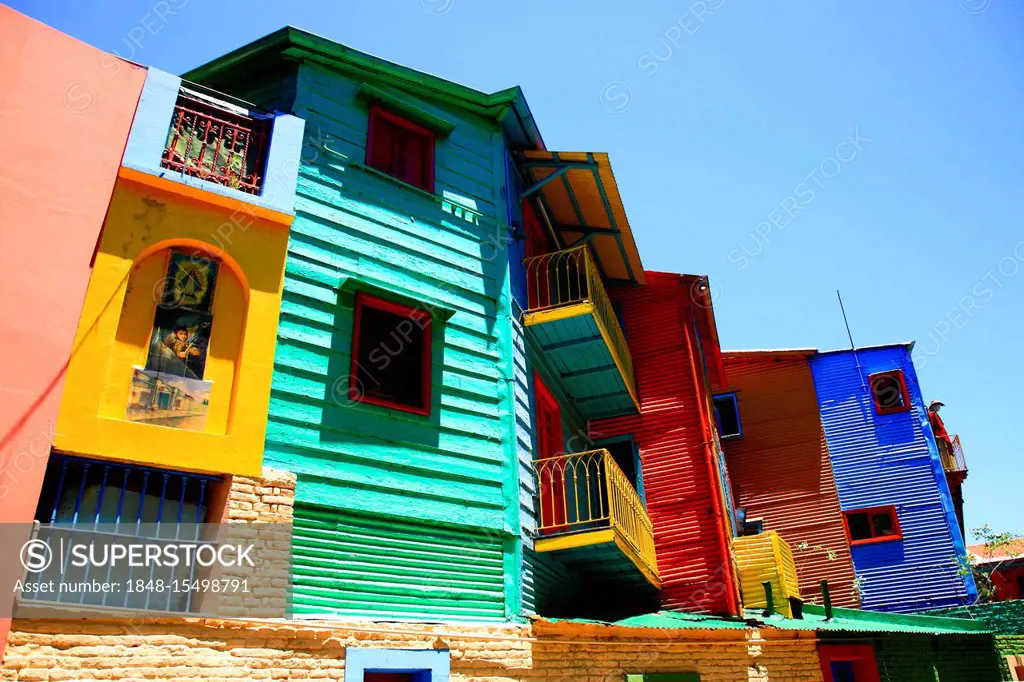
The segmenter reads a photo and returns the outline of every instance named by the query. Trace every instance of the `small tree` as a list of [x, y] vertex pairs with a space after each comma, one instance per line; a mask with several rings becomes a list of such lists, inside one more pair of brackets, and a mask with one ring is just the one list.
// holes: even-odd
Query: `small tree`
[[961, 573], [965, 575], [972, 572], [978, 591], [979, 601], [984, 603], [996, 601], [996, 590], [992, 575], [1000, 566], [1002, 562], [992, 565], [991, 560], [997, 556], [1004, 556], [1008, 559], [1014, 559], [1024, 555], [1024, 544], [1018, 544], [1023, 536], [1014, 533], [993, 531], [987, 524], [979, 528], [970, 529], [973, 536], [983, 541], [982, 556], [968, 556], [966, 561], [961, 564]]

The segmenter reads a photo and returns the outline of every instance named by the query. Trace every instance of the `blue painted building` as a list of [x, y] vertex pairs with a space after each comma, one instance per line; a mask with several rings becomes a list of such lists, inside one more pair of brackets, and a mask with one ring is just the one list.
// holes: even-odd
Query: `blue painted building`
[[962, 570], [967, 552], [958, 525], [950, 490], [928, 419], [922, 393], [911, 357], [912, 343], [819, 353], [811, 358], [811, 367], [822, 419], [863, 609], [908, 612], [974, 602], [978, 596], [971, 574]]

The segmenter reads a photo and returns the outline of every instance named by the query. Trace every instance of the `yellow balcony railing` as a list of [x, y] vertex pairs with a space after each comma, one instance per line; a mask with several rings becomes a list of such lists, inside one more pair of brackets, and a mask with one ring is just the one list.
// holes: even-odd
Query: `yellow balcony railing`
[[562, 455], [536, 460], [534, 464], [538, 479], [540, 502], [539, 537], [544, 538], [565, 534], [608, 529], [614, 530], [623, 539], [646, 569], [656, 577], [657, 567], [652, 523], [636, 490], [606, 448], [586, 452]]
[[590, 305], [616, 363], [631, 394], [635, 391], [634, 370], [630, 352], [623, 332], [588, 248], [584, 245], [523, 260], [527, 275], [528, 303], [527, 314], [551, 311], [578, 305]]
[[952, 440], [952, 448], [942, 440], [936, 439], [943, 468], [946, 473], [957, 473], [966, 472], [967, 468], [964, 454], [960, 440], [959, 435], [955, 435]]

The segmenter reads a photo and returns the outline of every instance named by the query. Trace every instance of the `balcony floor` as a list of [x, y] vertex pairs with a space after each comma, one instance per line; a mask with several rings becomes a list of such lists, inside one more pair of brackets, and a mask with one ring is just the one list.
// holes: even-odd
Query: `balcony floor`
[[646, 567], [638, 555], [619, 532], [611, 528], [545, 535], [535, 540], [535, 552], [557, 552], [558, 559], [569, 568], [596, 582], [617, 585], [646, 591], [661, 590], [662, 584], [657, 574]]
[[637, 409], [637, 402], [612, 349], [606, 332], [598, 321], [591, 303], [583, 302], [556, 308], [525, 314], [524, 325], [559, 376], [560, 382], [586, 419], [599, 419], [627, 414]]

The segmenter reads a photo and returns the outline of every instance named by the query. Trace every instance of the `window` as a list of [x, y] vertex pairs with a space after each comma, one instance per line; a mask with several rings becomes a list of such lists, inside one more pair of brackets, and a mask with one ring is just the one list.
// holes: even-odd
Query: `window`
[[434, 192], [434, 155], [435, 137], [432, 132], [406, 119], [374, 105], [370, 108], [366, 161], [367, 165], [404, 182], [429, 192]]
[[429, 415], [431, 408], [431, 345], [432, 320], [429, 313], [421, 309], [402, 305], [360, 292], [356, 296], [352, 358], [348, 389], [349, 399], [355, 402], [365, 402], [423, 415]]
[[869, 377], [870, 388], [876, 411], [880, 414], [886, 414], [906, 411], [910, 409], [910, 402], [902, 370], [892, 371], [874, 374]]
[[267, 117], [258, 118], [225, 103], [217, 103], [200, 93], [182, 88], [179, 94], [161, 160], [161, 166], [194, 177], [255, 195], [261, 194], [272, 123]]
[[[101, 546], [105, 538], [120, 544], [125, 537], [144, 538], [147, 543], [202, 544], [201, 524], [207, 522], [213, 489], [220, 480], [216, 477], [53, 454], [48, 461], [35, 518], [40, 524], [53, 524], [40, 528], [40, 536], [74, 537], [75, 542]], [[168, 593], [117, 592], [113, 593], [80, 592], [60, 596], [62, 602], [187, 613], [195, 609], [194, 595], [186, 591]], [[134, 578], [159, 579], [170, 581], [196, 578], [194, 566], [188, 569], [182, 564], [143, 573], [123, 564], [109, 570], [100, 580], [125, 582]], [[32, 576], [33, 582], [51, 579], [72, 583], [90, 578], [88, 567], [62, 569], [55, 563]], [[24, 597], [47, 600], [53, 595], [37, 594]]]
[[836, 645], [819, 644], [819, 659], [823, 680], [827, 682], [878, 682], [880, 678], [874, 652], [874, 647], [870, 644]]
[[742, 437], [742, 430], [739, 417], [737, 399], [735, 393], [731, 393], [717, 396], [714, 396], [713, 400], [719, 433], [721, 439]]
[[376, 649], [348, 647], [345, 653], [345, 667], [344, 682], [449, 682], [450, 670], [450, 650], [418, 650]]
[[894, 505], [881, 507], [844, 512], [848, 536], [852, 545], [902, 539], [902, 534]]

